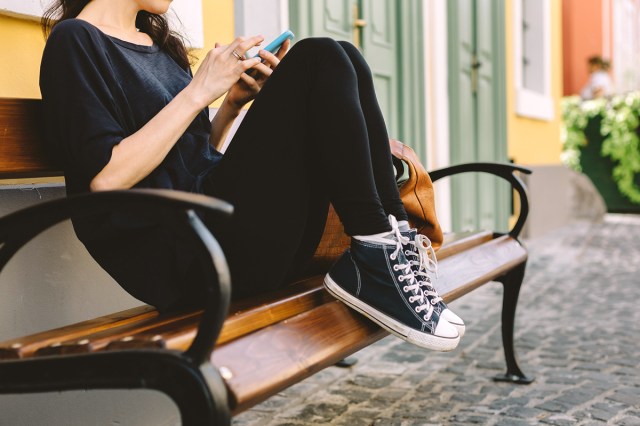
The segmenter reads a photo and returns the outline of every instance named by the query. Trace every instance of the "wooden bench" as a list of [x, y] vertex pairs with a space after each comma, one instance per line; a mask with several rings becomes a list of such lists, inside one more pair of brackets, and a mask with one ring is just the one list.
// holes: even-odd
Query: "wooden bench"
[[[0, 343], [0, 393], [24, 393], [84, 389], [154, 389], [166, 393], [178, 406], [184, 424], [229, 424], [231, 416], [249, 408], [291, 385], [343, 359], [387, 335], [381, 328], [333, 298], [323, 289], [322, 275], [310, 277], [271, 294], [230, 303], [230, 279], [223, 253], [215, 240], [194, 212], [206, 210], [214, 214], [229, 215], [233, 207], [222, 201], [199, 195], [163, 190], [130, 190], [87, 194], [42, 203], [0, 218], [0, 271], [20, 247], [45, 229], [74, 215], [84, 215], [119, 207], [162, 208], [183, 210], [208, 273], [206, 303], [203, 310], [160, 315], [153, 307], [144, 306]], [[520, 370], [514, 354], [513, 335], [515, 312], [528, 254], [517, 238], [529, 211], [525, 188], [515, 172], [529, 173], [526, 169], [510, 165], [479, 163], [452, 167], [429, 173], [433, 180], [465, 171], [492, 173], [508, 180], [520, 196], [520, 215], [513, 229], [505, 235], [485, 231], [448, 234], [438, 254], [440, 276], [436, 287], [448, 303], [491, 281], [500, 281], [504, 286], [502, 321], [503, 343], [507, 368], [496, 380], [530, 384], [531, 380]], [[40, 100], [0, 99], [0, 179], [18, 179], [61, 175], [42, 146]]]

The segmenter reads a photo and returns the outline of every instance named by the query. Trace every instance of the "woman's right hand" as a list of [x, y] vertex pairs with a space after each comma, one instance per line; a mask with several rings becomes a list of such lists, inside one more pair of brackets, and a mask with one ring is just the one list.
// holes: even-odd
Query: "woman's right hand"
[[261, 36], [255, 36], [250, 38], [238, 38], [228, 45], [218, 46], [209, 51], [202, 62], [188, 87], [192, 92], [192, 98], [204, 108], [223, 95], [239, 80], [242, 73], [260, 63], [262, 58], [255, 58], [240, 60], [235, 56], [234, 52], [243, 58], [246, 51], [253, 47], [259, 45], [265, 38]]

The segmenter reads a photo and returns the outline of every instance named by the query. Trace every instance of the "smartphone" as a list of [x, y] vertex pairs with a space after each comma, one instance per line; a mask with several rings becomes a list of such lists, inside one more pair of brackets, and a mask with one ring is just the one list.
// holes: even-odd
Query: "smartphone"
[[[265, 50], [270, 52], [274, 54], [278, 51], [280, 47], [284, 42], [284, 41], [288, 39], [293, 40], [295, 34], [289, 30], [287, 30], [280, 35], [265, 47], [259, 50]], [[258, 57], [260, 53], [256, 53], [253, 57]]]

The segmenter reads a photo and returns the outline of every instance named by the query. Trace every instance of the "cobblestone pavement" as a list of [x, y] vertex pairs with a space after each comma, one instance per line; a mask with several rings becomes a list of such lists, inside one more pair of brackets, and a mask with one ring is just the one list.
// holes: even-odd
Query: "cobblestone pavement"
[[527, 242], [530, 258], [516, 316], [516, 348], [521, 368], [536, 379], [532, 385], [517, 385], [492, 382], [491, 377], [502, 372], [504, 367], [500, 328], [501, 285], [492, 282], [450, 305], [467, 322], [467, 333], [456, 350], [450, 353], [428, 352], [390, 336], [358, 353], [359, 363], [348, 369], [331, 367], [275, 396], [235, 419], [235, 426], [328, 424], [333, 425], [504, 425], [640, 425], [640, 216], [608, 215], [603, 224], [575, 223], [555, 233]]

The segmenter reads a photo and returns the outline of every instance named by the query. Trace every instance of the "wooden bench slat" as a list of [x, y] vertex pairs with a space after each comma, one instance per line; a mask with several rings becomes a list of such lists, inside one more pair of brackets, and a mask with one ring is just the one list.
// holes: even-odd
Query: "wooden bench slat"
[[471, 291], [479, 286], [500, 276], [527, 259], [526, 249], [510, 236], [506, 235], [497, 238], [487, 243], [447, 258], [438, 263], [439, 276], [437, 280], [437, 289], [446, 302], [450, 302]]
[[48, 157], [43, 143], [42, 126], [33, 125], [42, 121], [41, 100], [0, 98], [0, 179], [20, 178], [42, 176], [61, 176], [61, 171]]
[[[161, 346], [173, 349], [185, 350], [192, 341], [201, 318], [201, 310], [193, 313], [165, 315], [129, 324], [115, 325], [108, 329], [99, 331], [91, 330], [84, 334], [76, 334], [64, 341], [59, 340], [40, 346], [31, 356], [45, 356], [78, 353], [83, 353], [105, 349], [114, 349], [156, 347]], [[250, 310], [248, 301], [241, 301], [232, 306], [230, 315], [226, 321], [218, 339], [218, 344], [226, 342], [234, 338], [298, 314], [321, 304], [335, 300], [323, 290], [321, 277], [315, 277], [276, 292], [250, 300], [255, 306]]]
[[338, 301], [334, 301], [292, 318], [283, 323], [278, 323], [251, 334], [250, 340], [245, 337], [233, 341], [213, 351], [212, 363], [219, 368], [224, 367], [233, 375], [226, 380], [233, 400], [232, 411], [238, 413], [264, 400], [267, 396], [272, 395], [359, 350], [384, 337], [387, 333], [365, 317], [357, 313]]
[[[132, 336], [152, 330], [159, 330], [158, 332], [162, 332], [162, 330], [168, 330], [175, 326], [186, 324], [193, 328], [198, 325], [201, 315], [201, 311], [196, 311], [192, 312], [180, 313], [152, 317], [144, 320], [121, 325], [115, 325], [110, 328], [65, 340], [38, 349], [33, 356], [40, 356], [61, 355], [67, 353], [85, 353], [102, 350], [115, 340], [125, 339]], [[157, 334], [150, 336], [150, 341]]]
[[23, 337], [13, 339], [0, 343], [0, 359], [14, 359], [27, 357], [33, 355], [33, 353], [42, 347], [54, 344], [64, 340], [78, 339], [90, 333], [111, 329], [120, 325], [124, 325], [158, 316], [158, 312], [151, 306], [146, 305], [134, 308], [109, 315], [100, 317], [55, 329], [42, 332]]
[[440, 261], [455, 254], [487, 242], [493, 240], [493, 233], [489, 231], [466, 231], [468, 232], [450, 233], [445, 234], [443, 245], [437, 252], [437, 257]]

